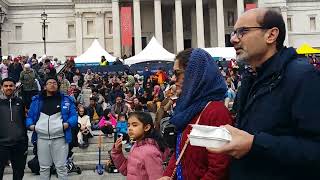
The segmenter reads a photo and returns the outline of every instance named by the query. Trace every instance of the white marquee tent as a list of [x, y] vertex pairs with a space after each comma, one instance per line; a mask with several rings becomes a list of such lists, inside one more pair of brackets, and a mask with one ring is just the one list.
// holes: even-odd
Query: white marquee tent
[[87, 50], [86, 52], [85, 52], [81, 55], [75, 58], [75, 63], [79, 64], [82, 63], [99, 63], [101, 60], [101, 56], [105, 56], [106, 60], [109, 62], [114, 62], [116, 59], [117, 58], [111, 55], [101, 47], [101, 46], [97, 39], [95, 39], [91, 45]]
[[202, 48], [206, 51], [213, 57], [219, 57], [226, 58], [226, 60], [235, 59], [236, 57], [236, 52], [234, 48], [232, 47], [217, 47], [213, 48]]
[[134, 56], [129, 58], [125, 59], [125, 64], [129, 65], [129, 66], [133, 64], [151, 61], [168, 61], [173, 62], [176, 55], [169, 52], [160, 45], [158, 41], [153, 37], [148, 44], [141, 52]]

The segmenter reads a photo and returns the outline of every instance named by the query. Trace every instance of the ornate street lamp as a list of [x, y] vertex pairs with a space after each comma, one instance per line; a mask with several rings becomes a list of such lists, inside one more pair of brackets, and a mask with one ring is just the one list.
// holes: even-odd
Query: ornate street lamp
[[44, 44], [44, 55], [46, 55], [46, 24], [47, 16], [48, 16], [45, 12], [44, 10], [42, 14], [41, 13], [41, 18], [43, 21], [43, 26], [42, 24], [43, 28], [43, 32], [42, 37]]

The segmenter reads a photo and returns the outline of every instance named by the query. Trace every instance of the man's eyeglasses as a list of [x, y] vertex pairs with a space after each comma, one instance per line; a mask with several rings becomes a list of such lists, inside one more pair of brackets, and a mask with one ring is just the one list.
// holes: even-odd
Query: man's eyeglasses
[[242, 27], [235, 29], [231, 34], [231, 39], [235, 34], [239, 40], [241, 38], [245, 35], [243, 34], [245, 34], [251, 30], [252, 29], [266, 29], [268, 28], [260, 27]]

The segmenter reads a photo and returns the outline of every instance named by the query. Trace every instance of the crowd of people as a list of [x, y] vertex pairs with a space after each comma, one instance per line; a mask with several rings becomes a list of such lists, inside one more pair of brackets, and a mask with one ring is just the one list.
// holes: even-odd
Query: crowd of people
[[[211, 180], [238, 179], [317, 179], [320, 160], [320, 135], [317, 111], [320, 87], [320, 73], [317, 68], [319, 63], [314, 56], [309, 64], [306, 58], [299, 58], [294, 49], [284, 47], [285, 25], [282, 16], [276, 10], [259, 8], [248, 11], [240, 16], [231, 35], [231, 41], [237, 53], [237, 60], [215, 62], [207, 52], [201, 49], [187, 49], [177, 54], [172, 72], [159, 69], [153, 73], [146, 65], [143, 73], [129, 72], [93, 72], [90, 68], [83, 74], [77, 69], [73, 60], [69, 60], [63, 72], [57, 74], [56, 69], [59, 65], [58, 60], [45, 59], [39, 64], [35, 54], [30, 58], [17, 57], [13, 59], [4, 60], [0, 66], [3, 95], [0, 99], [0, 111], [3, 115], [3, 128], [0, 132], [0, 176], [3, 177], [3, 170], [8, 160], [12, 163], [14, 179], [22, 179], [24, 166], [26, 162], [27, 130], [33, 131], [32, 139], [40, 166], [40, 179], [49, 179], [51, 166], [55, 165], [59, 179], [67, 179], [66, 160], [70, 155], [72, 147], [87, 148], [93, 131], [101, 130], [107, 138], [117, 138], [111, 152], [111, 157], [119, 171], [129, 179], [157, 179], [161, 180], [176, 179], [206, 179]], [[215, 149], [189, 145], [189, 135], [192, 129], [192, 124], [211, 126], [222, 126], [230, 132], [232, 139], [228, 144]], [[167, 132], [165, 124], [174, 126], [174, 131], [168, 133], [175, 134], [172, 146], [163, 134]], [[18, 80], [22, 85], [22, 100], [13, 96]], [[122, 148], [123, 143], [130, 152], [127, 158], [123, 155]], [[100, 65], [107, 66], [108, 62], [103, 57]], [[156, 114], [154, 120], [150, 113]]]

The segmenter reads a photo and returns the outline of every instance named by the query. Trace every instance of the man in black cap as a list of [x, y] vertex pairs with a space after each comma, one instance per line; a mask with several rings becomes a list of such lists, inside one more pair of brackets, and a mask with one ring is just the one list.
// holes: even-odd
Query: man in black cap
[[10, 78], [6, 78], [1, 81], [1, 84], [3, 93], [0, 97], [0, 112], [1, 116], [0, 137], [0, 179], [2, 179], [5, 166], [9, 159], [12, 163], [13, 175], [13, 180], [22, 180], [24, 175], [24, 171], [26, 162], [28, 143], [27, 130], [25, 126], [25, 110], [23, 102], [20, 98], [14, 96], [15, 87], [15, 83], [14, 79]]

